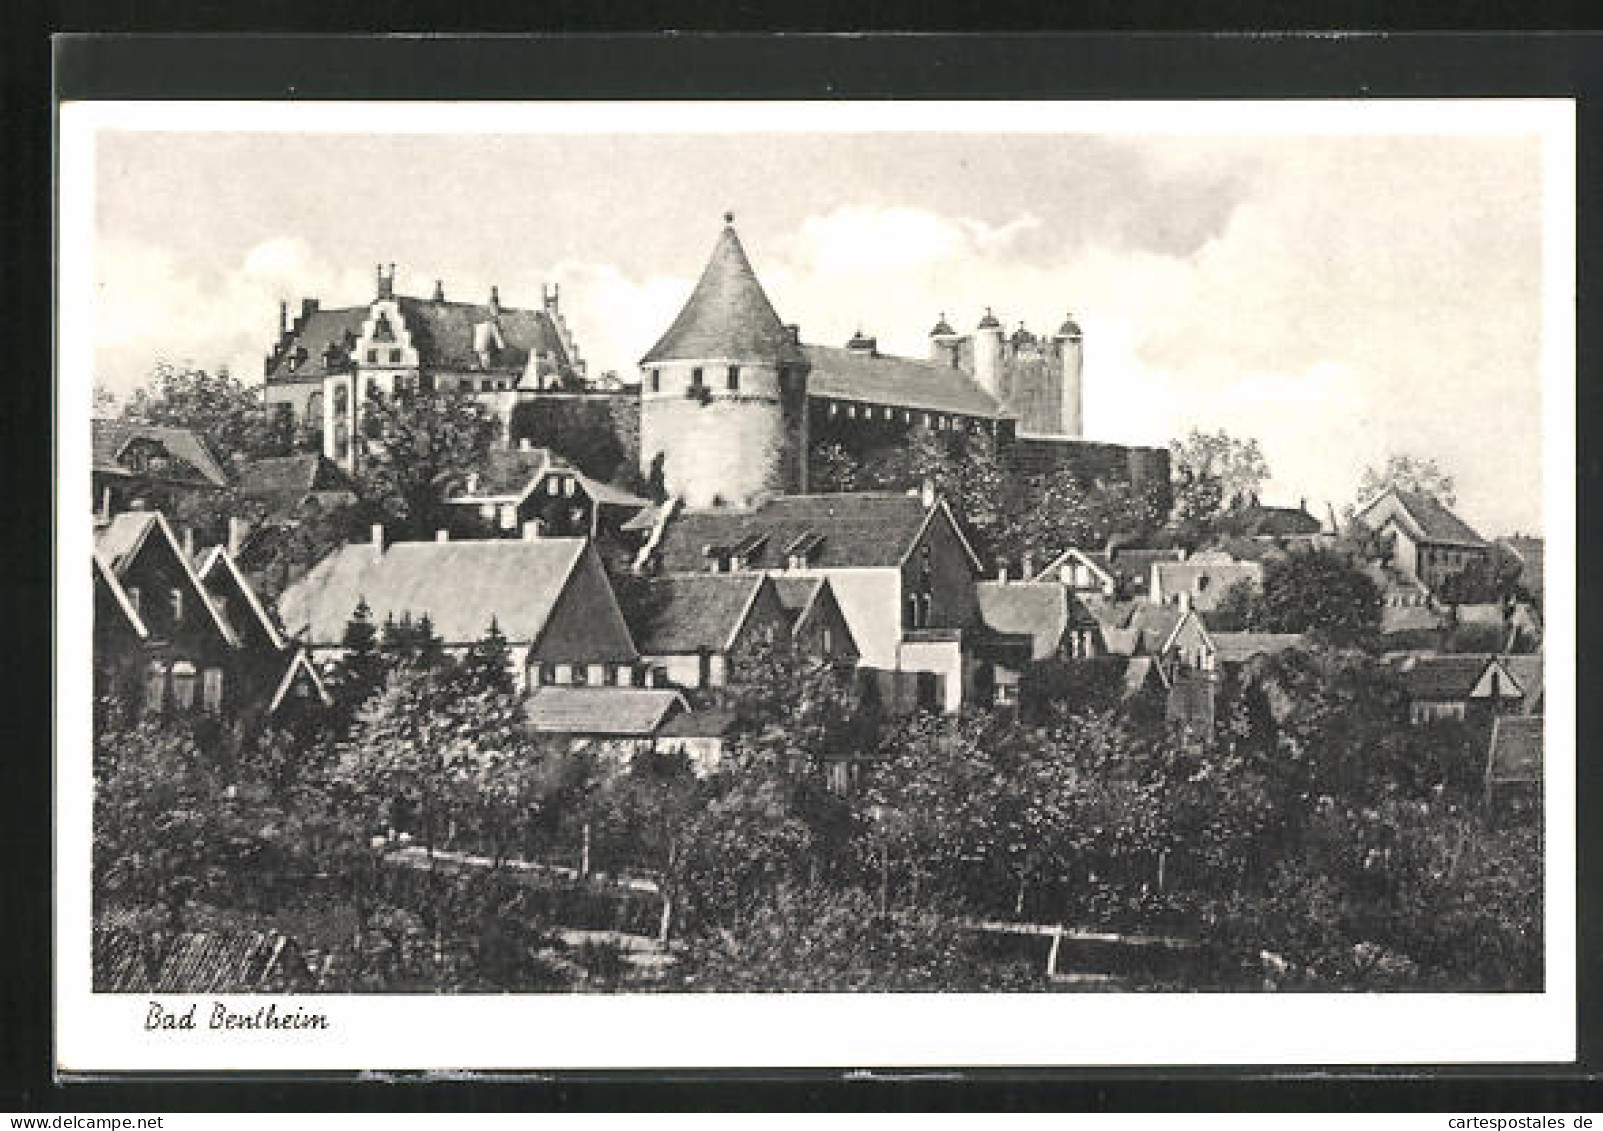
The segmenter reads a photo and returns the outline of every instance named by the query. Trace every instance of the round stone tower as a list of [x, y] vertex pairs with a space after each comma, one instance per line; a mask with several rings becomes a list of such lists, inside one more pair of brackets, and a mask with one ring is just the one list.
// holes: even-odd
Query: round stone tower
[[732, 215], [725, 214], [726, 223], [696, 287], [669, 329], [642, 359], [640, 470], [649, 476], [659, 461], [665, 489], [693, 510], [721, 506], [746, 508], [769, 496], [805, 490], [807, 360], [794, 329], [783, 325], [761, 286], [735, 232]]
[[1060, 355], [1062, 392], [1061, 399], [1062, 414], [1060, 428], [1062, 435], [1074, 438], [1083, 436], [1083, 400], [1082, 383], [1083, 361], [1083, 334], [1071, 313], [1054, 336]]
[[1001, 325], [988, 306], [985, 314], [977, 325], [973, 340], [973, 376], [976, 383], [999, 402], [1003, 400], [1002, 379], [1003, 349], [1003, 335]]

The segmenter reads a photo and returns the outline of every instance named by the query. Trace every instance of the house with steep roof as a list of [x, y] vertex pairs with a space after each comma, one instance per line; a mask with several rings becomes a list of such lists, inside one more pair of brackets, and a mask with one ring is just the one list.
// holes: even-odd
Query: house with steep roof
[[894, 710], [924, 706], [954, 711], [963, 703], [989, 639], [980, 618], [975, 585], [982, 565], [946, 503], [930, 495], [866, 494], [784, 495], [747, 511], [717, 510], [675, 512], [666, 519], [652, 559], [661, 573], [764, 571], [785, 578], [825, 577], [849, 628], [863, 668], [876, 673], [884, 703]]
[[777, 596], [789, 619], [792, 644], [804, 655], [836, 663], [855, 664], [861, 657], [849, 625], [827, 578], [770, 574]]
[[632, 627], [644, 661], [662, 672], [668, 684], [687, 689], [720, 688], [739, 681], [741, 659], [753, 648], [780, 643], [790, 637], [791, 621], [779, 597], [774, 582], [760, 572], [673, 574], [650, 579], [646, 623]]
[[357, 497], [355, 484], [343, 468], [321, 453], [303, 453], [288, 456], [263, 458], [242, 465], [238, 471], [235, 490], [241, 499], [259, 504], [270, 517], [294, 517], [311, 505], [327, 510], [354, 502]]
[[1243, 665], [1258, 655], [1269, 655], [1303, 646], [1304, 636], [1296, 633], [1209, 631], [1202, 615], [1193, 609], [1183, 613], [1162, 643], [1153, 652], [1166, 677], [1173, 682], [1183, 670], [1213, 676], [1232, 666]]
[[1409, 704], [1409, 721], [1417, 724], [1445, 718], [1466, 721], [1485, 721], [1497, 715], [1518, 712], [1526, 693], [1501, 657], [1485, 654], [1456, 654], [1434, 655], [1407, 654], [1394, 659], [1395, 668], [1401, 678]]
[[1154, 565], [1163, 562], [1181, 562], [1185, 557], [1185, 551], [1176, 547], [1162, 548], [1138, 547], [1111, 543], [1104, 551], [1091, 551], [1071, 546], [1032, 577], [1037, 581], [1055, 580], [1082, 595], [1099, 595], [1108, 599], [1143, 597], [1148, 594]]
[[483, 539], [385, 543], [383, 527], [375, 527], [373, 542], [343, 545], [282, 593], [278, 608], [285, 632], [323, 658], [340, 654], [346, 626], [358, 604], [365, 600], [376, 623], [427, 616], [449, 655], [465, 652], [495, 623], [507, 641], [520, 686], [630, 685], [643, 682], [637, 650], [600, 559], [587, 538]]
[[1496, 543], [1519, 563], [1518, 585], [1539, 605], [1542, 600], [1544, 589], [1544, 566], [1545, 542], [1543, 538], [1530, 535], [1514, 535], [1498, 539]]
[[91, 468], [95, 513], [103, 520], [138, 506], [148, 511], [171, 510], [187, 499], [220, 495], [232, 486], [231, 474], [203, 436], [189, 428], [156, 424], [125, 418], [96, 418], [91, 420]]
[[538, 535], [556, 537], [595, 537], [619, 532], [632, 518], [651, 507], [650, 501], [591, 478], [549, 449], [531, 446], [525, 439], [516, 447], [488, 451], [477, 470], [447, 487], [444, 501], [452, 512], [450, 532], [453, 537], [522, 537], [531, 523]]
[[1306, 499], [1300, 500], [1297, 508], [1261, 504], [1255, 494], [1243, 505], [1227, 512], [1226, 523], [1245, 538], [1275, 542], [1305, 542], [1316, 538], [1324, 532], [1321, 522], [1307, 510]]
[[1236, 586], [1244, 584], [1254, 588], [1263, 587], [1264, 565], [1257, 561], [1240, 561], [1221, 551], [1204, 551], [1173, 561], [1154, 560], [1148, 592], [1149, 600], [1158, 605], [1176, 605], [1182, 608], [1210, 612], [1217, 608], [1227, 593]]
[[1489, 567], [1491, 547], [1481, 536], [1438, 501], [1427, 495], [1392, 488], [1356, 511], [1354, 521], [1392, 542], [1390, 565], [1435, 593], [1445, 580], [1474, 566]]
[[96, 694], [120, 697], [152, 713], [247, 715], [280, 711], [289, 695], [327, 705], [328, 697], [320, 679], [283, 635], [225, 549], [213, 548], [198, 564], [191, 560], [161, 512], [133, 510], [119, 515], [97, 528], [93, 558], [95, 591], [94, 650]]

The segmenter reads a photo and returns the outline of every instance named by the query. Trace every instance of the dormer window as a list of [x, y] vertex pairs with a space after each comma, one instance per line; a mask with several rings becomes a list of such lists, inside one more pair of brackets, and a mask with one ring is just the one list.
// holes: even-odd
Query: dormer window
[[823, 536], [812, 530], [806, 530], [784, 549], [790, 570], [797, 570], [809, 568], [824, 540]]

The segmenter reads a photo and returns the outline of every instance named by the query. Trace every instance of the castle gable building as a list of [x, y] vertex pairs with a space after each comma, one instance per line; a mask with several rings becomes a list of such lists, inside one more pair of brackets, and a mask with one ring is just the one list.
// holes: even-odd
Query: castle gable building
[[266, 402], [301, 420], [321, 420], [325, 454], [349, 470], [356, 467], [362, 400], [371, 392], [454, 390], [476, 394], [507, 417], [520, 392], [572, 388], [585, 382], [585, 364], [562, 315], [556, 288], [543, 294], [541, 308], [532, 310], [502, 306], [496, 286], [484, 304], [448, 301], [440, 282], [428, 300], [394, 293], [394, 265], [378, 271], [375, 298], [365, 306], [324, 310], [315, 298], [304, 300], [300, 315], [290, 322], [287, 305], [280, 304], [281, 335], [265, 362]]

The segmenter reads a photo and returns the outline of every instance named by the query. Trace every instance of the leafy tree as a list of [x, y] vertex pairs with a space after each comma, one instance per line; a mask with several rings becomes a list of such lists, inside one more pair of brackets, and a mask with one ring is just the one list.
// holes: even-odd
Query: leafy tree
[[377, 504], [406, 527], [414, 538], [424, 538], [448, 524], [442, 496], [447, 488], [479, 467], [501, 428], [498, 419], [481, 402], [459, 390], [386, 394], [374, 389], [364, 403], [365, 451], [359, 466], [358, 484], [363, 497]]
[[1022, 506], [1012, 527], [1010, 540], [1020, 559], [1027, 557], [1036, 565], [1044, 565], [1069, 548], [1098, 549], [1115, 534], [1147, 535], [1155, 529], [1162, 517], [1154, 500], [1128, 484], [1097, 482], [1086, 485], [1068, 469], [1061, 469], [1036, 479], [1022, 495]]
[[831, 440], [814, 445], [809, 457], [808, 471], [810, 489], [821, 492], [850, 492], [858, 489], [858, 485], [864, 474], [863, 463], [838, 441]]
[[1194, 429], [1184, 438], [1170, 443], [1173, 509], [1171, 516], [1177, 527], [1195, 540], [1201, 539], [1228, 508], [1244, 499], [1255, 497], [1269, 476], [1269, 469], [1256, 439], [1238, 439], [1223, 431], [1209, 433]]
[[1344, 555], [1320, 546], [1291, 553], [1266, 564], [1262, 594], [1255, 600], [1248, 594], [1226, 593], [1226, 616], [1238, 618], [1246, 630], [1310, 633], [1337, 645], [1357, 645], [1371, 641], [1380, 624], [1381, 598], [1374, 581]]
[[943, 433], [919, 426], [910, 433], [908, 441], [883, 453], [856, 476], [857, 490], [913, 490], [930, 481], [937, 493], [949, 501], [959, 519], [966, 524], [982, 555], [1015, 557], [1017, 552], [1013, 518], [1020, 501], [992, 436], [987, 433], [973, 434], [957, 432]]
[[292, 447], [292, 426], [283, 415], [269, 411], [262, 399], [260, 389], [240, 382], [225, 367], [213, 372], [181, 366], [165, 360], [157, 364], [146, 386], [136, 391], [123, 410], [127, 417], [152, 423], [187, 427], [199, 433], [229, 466], [238, 461], [289, 454]]
[[1366, 466], [1361, 474], [1355, 498], [1359, 505], [1364, 505], [1391, 489], [1395, 489], [1427, 496], [1450, 508], [1456, 504], [1455, 486], [1453, 477], [1442, 469], [1434, 459], [1394, 453], [1380, 466]]

